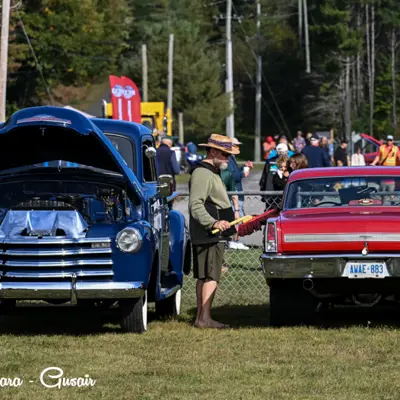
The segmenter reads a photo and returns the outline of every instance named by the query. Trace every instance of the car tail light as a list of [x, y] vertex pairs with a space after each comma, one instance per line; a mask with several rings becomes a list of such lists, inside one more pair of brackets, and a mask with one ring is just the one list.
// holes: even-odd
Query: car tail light
[[266, 247], [265, 251], [268, 252], [277, 252], [277, 241], [276, 228], [276, 224], [274, 223], [267, 223], [266, 232]]

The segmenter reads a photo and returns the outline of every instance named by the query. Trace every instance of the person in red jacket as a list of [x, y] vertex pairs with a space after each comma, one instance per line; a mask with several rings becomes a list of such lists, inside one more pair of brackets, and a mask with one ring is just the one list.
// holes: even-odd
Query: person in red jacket
[[268, 136], [263, 144], [264, 158], [264, 160], [267, 160], [270, 153], [276, 147], [276, 143], [271, 136]]

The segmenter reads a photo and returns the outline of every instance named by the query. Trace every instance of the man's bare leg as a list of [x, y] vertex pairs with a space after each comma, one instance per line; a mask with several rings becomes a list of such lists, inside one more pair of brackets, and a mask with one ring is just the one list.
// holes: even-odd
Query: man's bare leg
[[228, 326], [213, 320], [211, 317], [211, 309], [213, 301], [217, 287], [217, 282], [213, 280], [204, 280], [202, 288], [202, 302], [200, 315], [196, 321], [195, 326], [199, 327], [208, 328], [206, 327], [213, 328], [224, 328]]
[[202, 308], [202, 293], [204, 282], [204, 280], [202, 280], [198, 279], [196, 285], [196, 289], [197, 309], [197, 313], [195, 323], [196, 324], [200, 319]]

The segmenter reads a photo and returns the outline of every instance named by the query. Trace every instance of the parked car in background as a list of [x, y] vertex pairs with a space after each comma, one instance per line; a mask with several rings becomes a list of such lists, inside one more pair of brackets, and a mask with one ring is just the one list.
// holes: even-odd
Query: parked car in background
[[163, 316], [179, 314], [184, 270], [190, 270], [190, 244], [183, 215], [176, 211], [169, 211], [168, 203], [172, 198], [170, 175], [158, 176], [154, 138], [148, 129], [139, 124], [99, 119], [90, 120], [76, 112], [55, 107], [36, 107], [22, 110], [14, 114], [0, 130], [0, 145], [3, 151], [0, 161], [0, 243], [2, 247], [1, 259], [0, 306], [4, 313], [13, 309], [17, 300], [43, 300], [52, 304], [69, 303], [87, 308], [109, 309], [118, 314], [123, 330], [140, 333], [147, 329], [147, 303], [155, 301], [157, 313]]
[[353, 304], [365, 307], [377, 306], [384, 301], [398, 301], [400, 296], [400, 171], [397, 167], [339, 167], [319, 169], [305, 169], [293, 172], [290, 176], [284, 195], [282, 209], [277, 211], [273, 218], [268, 219], [265, 232], [265, 248], [262, 257], [262, 265], [270, 291], [270, 314], [271, 324], [276, 326], [311, 322], [316, 308], [319, 304]]
[[367, 165], [371, 164], [377, 156], [379, 148], [383, 143], [379, 140], [373, 137], [366, 134], [361, 134], [361, 137], [369, 144], [374, 148], [374, 152], [369, 152], [364, 154], [364, 158]]

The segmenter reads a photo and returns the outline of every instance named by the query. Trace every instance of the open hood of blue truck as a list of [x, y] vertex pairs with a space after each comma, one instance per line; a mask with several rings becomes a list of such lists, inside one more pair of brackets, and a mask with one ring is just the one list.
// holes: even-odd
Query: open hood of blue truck
[[71, 110], [55, 107], [33, 107], [16, 112], [10, 118], [0, 129], [0, 148], [2, 152], [0, 159], [0, 172], [8, 169], [56, 160], [61, 160], [120, 173], [126, 180], [126, 186], [143, 200], [143, 193], [139, 182], [122, 157], [102, 131], [87, 118], [81, 114]]

